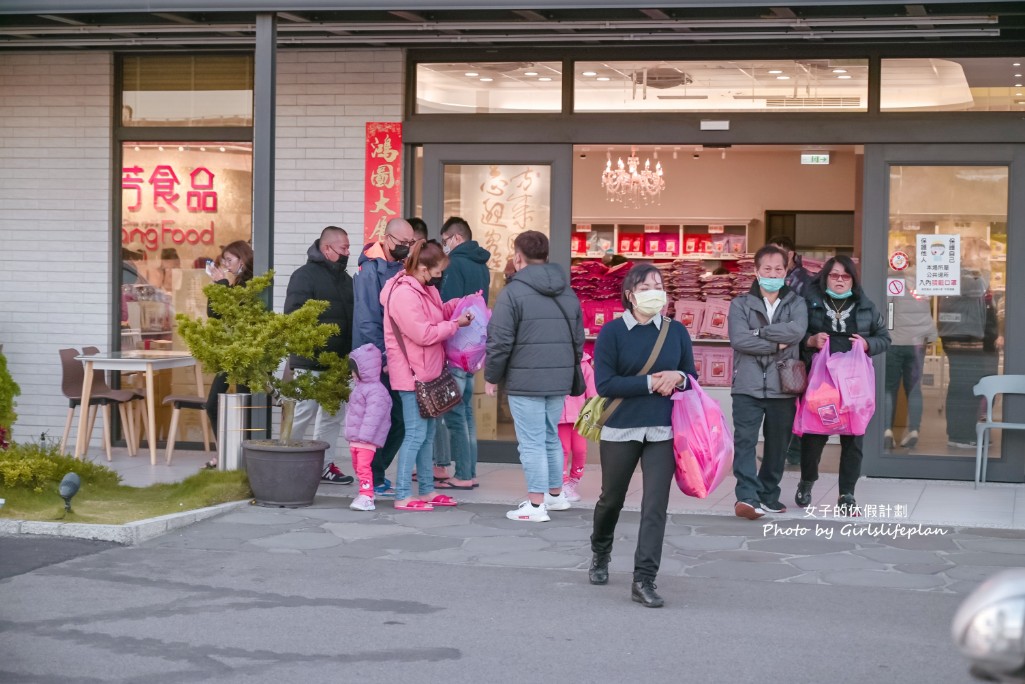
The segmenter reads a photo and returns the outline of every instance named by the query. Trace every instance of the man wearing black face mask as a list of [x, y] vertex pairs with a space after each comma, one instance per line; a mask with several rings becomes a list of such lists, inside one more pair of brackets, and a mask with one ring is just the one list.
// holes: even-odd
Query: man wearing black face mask
[[[332, 323], [338, 325], [339, 333], [329, 339], [324, 350], [347, 356], [352, 348], [352, 328], [354, 301], [353, 280], [346, 271], [350, 245], [349, 237], [343, 229], [329, 225], [307, 250], [307, 263], [293, 272], [288, 284], [284, 308], [284, 313], [292, 313], [309, 300], [327, 300], [331, 305], [319, 318], [319, 323]], [[309, 422], [314, 421], [313, 439], [326, 441], [330, 445], [325, 454], [325, 465], [321, 481], [336, 484], [351, 484], [354, 478], [343, 473], [333, 462], [336, 445], [345, 417], [345, 405], [333, 416], [329, 414], [313, 400], [298, 402], [293, 423], [293, 435], [295, 439], [303, 439]], [[294, 373], [319, 373], [321, 368], [315, 359], [291, 356], [290, 365]]]
[[[387, 355], [384, 342], [383, 321], [383, 306], [380, 301], [380, 295], [385, 283], [401, 271], [411, 246], [416, 242], [413, 228], [409, 222], [401, 218], [394, 218], [387, 223], [384, 236], [378, 241], [366, 245], [359, 257], [359, 270], [354, 279], [355, 308], [353, 322], [353, 344], [355, 349], [367, 343], [373, 344], [381, 350], [386, 369]], [[400, 398], [397, 392], [391, 390], [392, 400], [391, 427], [385, 443], [375, 454], [372, 466], [376, 496], [393, 496], [394, 492], [385, 477], [385, 472], [397, 453], [405, 434]], [[383, 373], [382, 382], [391, 389], [387, 373]]]

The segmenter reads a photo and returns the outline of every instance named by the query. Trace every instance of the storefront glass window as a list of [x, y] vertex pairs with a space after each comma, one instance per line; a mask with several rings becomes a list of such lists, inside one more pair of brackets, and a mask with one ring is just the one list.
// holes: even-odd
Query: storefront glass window
[[536, 113], [561, 111], [562, 99], [562, 64], [558, 62], [506, 62], [474, 63], [432, 63], [418, 64], [416, 71], [416, 113]]
[[123, 126], [253, 126], [253, 90], [254, 68], [252, 54], [232, 55], [157, 55], [125, 56], [122, 61], [123, 77], [121, 122]]
[[996, 58], [947, 58], [883, 59], [881, 65], [881, 110], [894, 111], [1025, 111], [1025, 57], [1000, 57]]
[[[470, 224], [474, 239], [492, 255], [488, 265], [491, 275], [489, 302], [493, 305], [506, 282], [506, 269], [511, 267], [514, 239], [525, 230], [536, 230], [550, 236], [551, 199], [551, 167], [543, 164], [444, 165], [444, 216], [462, 216]], [[483, 393], [483, 373], [477, 373], [476, 378], [474, 409], [478, 439], [483, 440], [515, 440], [513, 425], [503, 384], [499, 388], [499, 397], [490, 397]]]
[[122, 197], [121, 243], [123, 264], [121, 294], [122, 349], [148, 348], [185, 349], [183, 341], [175, 335], [175, 313], [198, 317], [206, 316], [206, 299], [201, 288], [212, 281], [205, 271], [205, 261], [218, 259], [223, 247], [237, 240], [252, 241], [252, 145], [248, 143], [156, 143], [130, 142], [123, 144], [121, 183]]
[[809, 60], [672, 61], [577, 62], [575, 66], [575, 112], [728, 112], [732, 111], [793, 112], [867, 111], [868, 63], [866, 59], [813, 59]]
[[[890, 218], [886, 315], [893, 342], [886, 355], [884, 418], [886, 422], [885, 449], [892, 455], [921, 454], [964, 457], [975, 455], [975, 424], [984, 406], [972, 389], [982, 376], [1002, 373], [1006, 300], [1008, 168], [1003, 166], [894, 166], [890, 175]], [[1000, 456], [1000, 431], [993, 431], [990, 457]], [[998, 402], [993, 415], [998, 420], [1003, 411]]]

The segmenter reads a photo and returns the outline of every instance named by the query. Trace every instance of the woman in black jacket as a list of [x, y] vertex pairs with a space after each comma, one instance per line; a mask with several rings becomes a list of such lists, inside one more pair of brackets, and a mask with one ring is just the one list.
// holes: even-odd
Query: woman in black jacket
[[[211, 269], [209, 273], [216, 284], [228, 287], [243, 285], [253, 278], [254, 254], [249, 242], [238, 240], [227, 245], [223, 250], [215, 265]], [[205, 410], [215, 434], [218, 428], [218, 395], [228, 392], [227, 374], [219, 373], [213, 378], [205, 406]], [[217, 458], [215, 457], [205, 464], [206, 468], [212, 469], [217, 467]], [[208, 303], [207, 310], [208, 319], [218, 317]], [[238, 392], [249, 392], [247, 387], [239, 387]]]
[[[854, 344], [862, 345], [870, 357], [881, 354], [890, 346], [890, 338], [883, 317], [861, 289], [855, 265], [849, 257], [840, 255], [828, 260], [816, 279], [810, 283], [804, 294], [808, 304], [808, 328], [802, 346], [806, 362], [810, 368], [812, 357], [828, 344], [830, 354], [850, 351]], [[842, 515], [858, 515], [854, 492], [861, 470], [863, 435], [840, 435], [841, 447], [838, 508]], [[805, 507], [810, 504], [812, 486], [818, 478], [818, 466], [828, 435], [805, 433], [802, 439], [801, 456], [801, 479], [794, 499], [798, 506]]]

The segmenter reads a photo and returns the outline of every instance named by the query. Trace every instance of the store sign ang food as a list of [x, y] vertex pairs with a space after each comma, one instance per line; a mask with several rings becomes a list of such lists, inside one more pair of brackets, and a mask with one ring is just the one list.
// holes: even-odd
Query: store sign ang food
[[[186, 173], [171, 164], [157, 164], [150, 168], [139, 165], [122, 167], [122, 190], [125, 204], [122, 231], [122, 244], [140, 243], [148, 251], [155, 251], [163, 244], [172, 243], [176, 245], [214, 244], [215, 221], [218, 210], [218, 191], [215, 185], [217, 175], [206, 166], [196, 167]], [[151, 214], [165, 215], [157, 219], [139, 220], [141, 214]], [[186, 184], [181, 180], [183, 176], [188, 179]]]

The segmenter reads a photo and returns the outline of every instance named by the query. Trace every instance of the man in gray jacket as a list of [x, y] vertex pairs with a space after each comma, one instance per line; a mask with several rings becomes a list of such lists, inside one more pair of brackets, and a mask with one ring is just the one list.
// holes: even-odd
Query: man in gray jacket
[[499, 295], [489, 324], [485, 370], [485, 393], [496, 397], [498, 384], [504, 380], [527, 484], [528, 498], [506, 516], [513, 520], [543, 522], [550, 520], [547, 511], [569, 509], [570, 505], [562, 491], [563, 452], [558, 435], [558, 424], [565, 396], [571, 392], [575, 370], [582, 353], [584, 334], [581, 307], [561, 267], [548, 263], [549, 240], [539, 231], [525, 231], [516, 237], [512, 262], [516, 272]]
[[[755, 255], [756, 280], [750, 291], [731, 301], [728, 319], [728, 335], [734, 352], [732, 393], [734, 428], [734, 474], [737, 481], [735, 515], [755, 521], [767, 512], [781, 513], [787, 510], [780, 500], [780, 482], [796, 409], [795, 395], [783, 392], [777, 364], [785, 359], [799, 358], [799, 344], [806, 333], [808, 316], [806, 301], [785, 285], [787, 256], [775, 246], [765, 245]], [[756, 449], [760, 427], [764, 432], [762, 467], [756, 472]]]

